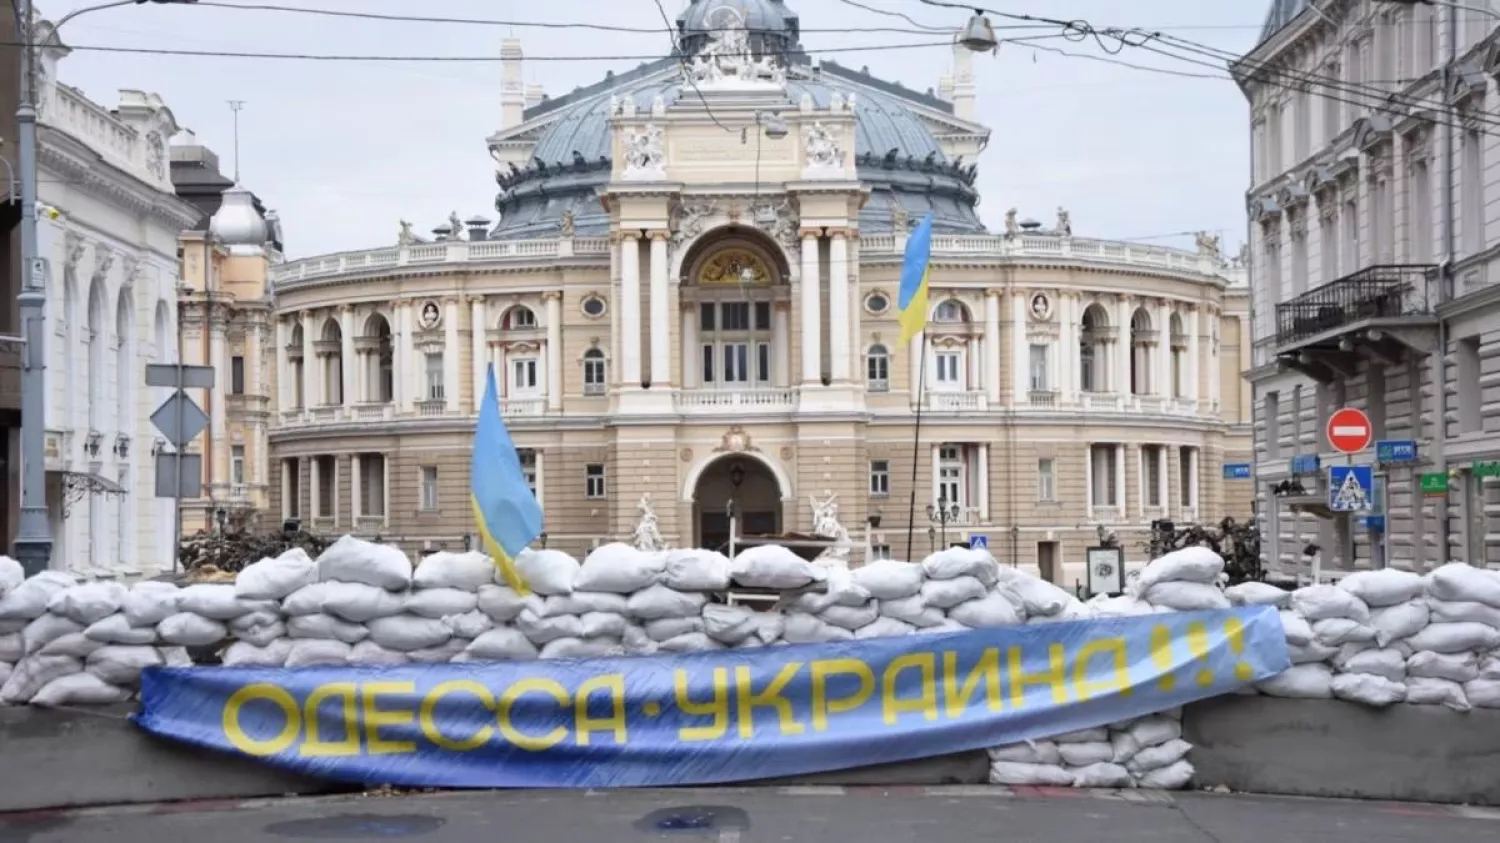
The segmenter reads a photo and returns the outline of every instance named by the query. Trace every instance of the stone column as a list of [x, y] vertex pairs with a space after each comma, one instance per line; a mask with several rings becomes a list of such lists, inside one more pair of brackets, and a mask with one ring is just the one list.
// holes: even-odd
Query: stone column
[[1220, 384], [1222, 367], [1217, 357], [1213, 356], [1213, 337], [1219, 335], [1219, 316], [1215, 313], [1210, 313], [1208, 318], [1210, 329], [1210, 354], [1207, 358], [1209, 369], [1208, 399], [1212, 404], [1217, 405], [1222, 401]]
[[[925, 500], [935, 505], [939, 496], [940, 473], [941, 463], [941, 444], [932, 444], [930, 448], [930, 470], [929, 487], [925, 496]], [[919, 503], [924, 499], [919, 489]]]
[[292, 402], [290, 398], [293, 382], [287, 346], [289, 333], [285, 320], [277, 316], [274, 323], [275, 361], [276, 369], [275, 373], [276, 393], [274, 397], [277, 411], [284, 412], [291, 409]]
[[1133, 351], [1133, 345], [1131, 328], [1132, 308], [1128, 297], [1121, 296], [1115, 303], [1114, 321], [1118, 326], [1112, 363], [1113, 391], [1128, 396], [1131, 392], [1131, 366]]
[[1157, 330], [1157, 341], [1152, 351], [1154, 373], [1152, 394], [1169, 398], [1172, 394], [1171, 381], [1171, 310], [1164, 301], [1159, 301], [1155, 304], [1153, 316]]
[[348, 406], [355, 402], [356, 373], [355, 333], [357, 329], [355, 323], [353, 307], [345, 304], [339, 311], [341, 338], [340, 364], [341, 368], [340, 404]]
[[841, 230], [836, 230], [831, 233], [830, 251], [829, 320], [831, 381], [835, 383], [848, 383], [851, 377], [851, 331], [848, 251], [847, 233]]
[[1169, 473], [1170, 463], [1167, 447], [1163, 446], [1157, 450], [1158, 474], [1158, 496], [1162, 506], [1164, 517], [1171, 518], [1170, 505], [1170, 490]]
[[362, 485], [362, 468], [360, 454], [356, 453], [350, 455], [351, 475], [350, 495], [351, 505], [351, 516], [352, 524], [357, 526], [360, 518], [363, 514]]
[[988, 399], [992, 405], [998, 405], [1002, 398], [1002, 374], [1001, 370], [1002, 352], [1000, 305], [1002, 292], [997, 289], [985, 290], [984, 380]]
[[[990, 474], [989, 447], [987, 443], [978, 443], [977, 448], [977, 464], [978, 476], [976, 485], [977, 499], [977, 507], [979, 511], [979, 517], [982, 523], [990, 523]], [[1013, 497], [1017, 491], [1013, 489], [1010, 493]]]
[[477, 414], [486, 388], [486, 377], [488, 366], [487, 347], [486, 303], [483, 296], [473, 296], [469, 298], [470, 306], [471, 344], [472, 394], [471, 405]]
[[1081, 350], [1079, 301], [1071, 294], [1064, 294], [1059, 296], [1057, 304], [1058, 310], [1057, 318], [1060, 326], [1058, 356], [1060, 360], [1058, 390], [1063, 401], [1071, 403], [1081, 387]]
[[285, 520], [291, 517], [293, 512], [297, 511], [295, 504], [292, 500], [292, 473], [297, 471], [297, 459], [281, 459], [282, 464], [281, 479], [281, 487], [282, 519]]
[[410, 413], [414, 408], [414, 403], [425, 398], [420, 380], [423, 369], [423, 361], [419, 359], [416, 350], [415, 335], [414, 304], [410, 301], [402, 301], [399, 306], [398, 314], [401, 334], [398, 338], [394, 362], [397, 368], [398, 381], [401, 385], [400, 407], [402, 412]]
[[382, 520], [382, 527], [388, 527], [390, 523], [389, 509], [390, 511], [391, 469], [391, 456], [388, 452], [381, 455], [381, 468], [382, 494], [380, 511], [378, 515]]
[[321, 506], [321, 481], [319, 469], [319, 463], [317, 459], [307, 460], [309, 468], [309, 481], [308, 485], [309, 493], [309, 517], [314, 519], [328, 517], [329, 513], [323, 512]]
[[[776, 387], [786, 388], [791, 386], [790, 365], [790, 305], [786, 302], [778, 301], [772, 303], [773, 337], [772, 341], [773, 369], [773, 382]], [[696, 353], [696, 348], [691, 350]], [[694, 360], [700, 359], [694, 356]]]
[[302, 407], [311, 408], [321, 404], [320, 384], [321, 380], [321, 363], [315, 348], [315, 327], [314, 312], [304, 310], [300, 315], [303, 332], [303, 350]]
[[673, 382], [669, 358], [671, 337], [669, 288], [668, 281], [669, 271], [667, 241], [670, 234], [665, 230], [650, 231], [650, 358], [652, 387], [658, 389], [670, 389]]
[[680, 309], [680, 317], [682, 324], [682, 346], [680, 350], [681, 364], [681, 384], [684, 389], [693, 389], [699, 387], [698, 372], [698, 361], [701, 355], [698, 339], [698, 312], [696, 307], [685, 307]]
[[800, 289], [800, 316], [802, 331], [802, 384], [807, 387], [821, 384], [821, 341], [820, 272], [818, 232], [814, 230], [804, 230], [802, 239]]
[[[209, 463], [207, 467], [211, 477], [217, 480], [225, 474], [220, 468], [221, 461], [227, 463], [228, 450], [224, 441], [227, 419], [226, 395], [228, 391], [228, 378], [224, 376], [229, 370], [227, 348], [227, 326], [223, 321], [210, 318], [207, 327], [210, 337], [210, 365], [218, 375], [215, 379], [210, 401], [211, 431], [213, 438], [213, 451], [222, 453], [205, 453], [205, 460]], [[103, 447], [108, 448], [113, 443], [106, 443]]]
[[1127, 509], [1126, 480], [1126, 455], [1127, 445], [1119, 444], [1114, 447], [1115, 452], [1114, 456], [1116, 469], [1116, 503], [1120, 517], [1123, 521]]
[[[1187, 450], [1189, 481], [1189, 500], [1185, 503], [1197, 510], [1201, 509], [1200, 497], [1199, 456], [1199, 448], [1194, 447]], [[1201, 520], [1203, 516], [1203, 512], [1197, 512], [1197, 517]]]
[[1011, 298], [1012, 352], [1012, 404], [1019, 404], [1029, 400], [1029, 344], [1027, 334], [1027, 319], [1028, 305], [1026, 292], [1016, 291]]
[[1201, 394], [1200, 374], [1202, 358], [1204, 350], [1200, 337], [1200, 311], [1196, 306], [1188, 312], [1185, 327], [1187, 333], [1186, 370], [1184, 374], [1186, 381], [1185, 397], [1190, 400], [1197, 400]]
[[562, 334], [561, 292], [551, 291], [543, 294], [547, 324], [547, 348], [545, 364], [547, 368], [547, 404], [549, 412], [556, 413], [561, 411], [563, 392], [562, 363], [564, 352]]
[[445, 411], [454, 413], [459, 407], [459, 381], [460, 373], [459, 360], [460, 352], [459, 329], [459, 303], [457, 298], [444, 299], [444, 326], [445, 336], [443, 361], [444, 365], [444, 389]]
[[[1095, 491], [1093, 456], [1094, 443], [1087, 441], [1084, 445], [1085, 463], [1084, 470], [1085, 500], [1085, 519], [1092, 518], [1092, 507], [1098, 504]], [[1016, 495], [1016, 490], [1012, 489], [1009, 494]]]
[[619, 309], [621, 325], [621, 363], [620, 367], [622, 384], [626, 389], [639, 389], [642, 380], [641, 353], [641, 294], [639, 272], [639, 254], [638, 237], [635, 233], [623, 232], [620, 239], [620, 268], [621, 290]]

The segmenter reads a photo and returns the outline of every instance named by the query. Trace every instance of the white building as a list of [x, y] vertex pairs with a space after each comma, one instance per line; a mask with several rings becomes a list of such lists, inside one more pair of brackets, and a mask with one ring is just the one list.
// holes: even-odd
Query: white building
[[196, 221], [200, 213], [174, 195], [168, 164], [168, 141], [178, 130], [173, 116], [156, 95], [121, 90], [119, 106], [110, 110], [57, 80], [58, 63], [69, 51], [54, 40], [44, 52], [39, 82], [38, 197], [43, 209], [39, 227], [40, 253], [47, 261], [47, 389], [46, 424], [47, 498], [53, 533], [52, 566], [91, 575], [148, 574], [171, 566], [176, 530], [172, 502], [154, 498], [153, 452], [163, 446], [148, 417], [167, 395], [143, 385], [146, 364], [177, 361], [178, 235]]
[[[1234, 67], [1252, 109], [1253, 178], [1248, 197], [1251, 216], [1254, 386], [1258, 496], [1267, 562], [1284, 569], [1305, 567], [1310, 543], [1326, 569], [1395, 565], [1425, 568], [1452, 559], [1481, 564], [1500, 560], [1500, 462], [1500, 405], [1493, 387], [1500, 372], [1500, 107], [1500, 33], [1494, 0], [1429, 5], [1367, 0], [1274, 0], [1259, 44]], [[1415, 461], [1389, 448], [1383, 463], [1375, 448], [1353, 456], [1353, 462], [1374, 465], [1375, 520], [1328, 511], [1328, 468], [1349, 461], [1330, 447], [1325, 431], [1328, 415], [1341, 405], [1366, 409], [1377, 440], [1415, 442]]]

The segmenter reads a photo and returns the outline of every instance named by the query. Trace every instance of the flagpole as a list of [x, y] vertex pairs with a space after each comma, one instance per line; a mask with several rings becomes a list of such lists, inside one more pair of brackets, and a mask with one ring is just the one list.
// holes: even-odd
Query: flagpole
[[927, 369], [925, 354], [927, 343], [926, 328], [924, 327], [921, 336], [919, 352], [919, 374], [916, 397], [917, 401], [912, 454], [913, 462], [911, 490], [909, 506], [906, 557], [907, 562], [912, 561], [912, 556], [919, 469], [920, 437], [923, 405], [925, 401], [925, 374]]

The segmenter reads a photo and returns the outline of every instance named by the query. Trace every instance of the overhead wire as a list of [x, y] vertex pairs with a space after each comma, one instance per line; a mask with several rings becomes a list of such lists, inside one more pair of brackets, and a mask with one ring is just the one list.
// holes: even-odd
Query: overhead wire
[[[669, 17], [661, 0], [655, 0], [655, 4], [666, 27], [672, 46], [672, 54], [677, 57], [679, 66], [682, 70], [682, 76], [690, 85], [703, 103], [705, 111], [715, 125], [727, 132], [734, 133], [733, 129], [723, 124], [713, 112], [697, 83], [689, 70], [688, 64], [682, 52], [676, 31], [672, 28]], [[757, 170], [759, 165], [759, 145], [757, 145]]]

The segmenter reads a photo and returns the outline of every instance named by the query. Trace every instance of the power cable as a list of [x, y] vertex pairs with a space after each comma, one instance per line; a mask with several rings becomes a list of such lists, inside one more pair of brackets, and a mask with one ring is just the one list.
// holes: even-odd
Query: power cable
[[[671, 41], [674, 55], [678, 56], [678, 64], [682, 71], [682, 78], [686, 80], [697, 94], [704, 107], [706, 113], [715, 125], [727, 132], [733, 133], [734, 130], [723, 124], [713, 112], [692, 74], [690, 70], [685, 56], [683, 55], [677, 35], [671, 25], [669, 17], [664, 7], [662, 0], [655, 0], [656, 6], [665, 25]], [[757, 150], [757, 173], [759, 164], [759, 144]]]
[[857, 0], [838, 0], [844, 4], [879, 15], [902, 19], [920, 29], [928, 31], [955, 32], [955, 27], [940, 27], [921, 23], [904, 13], [889, 10], [869, 5]]

